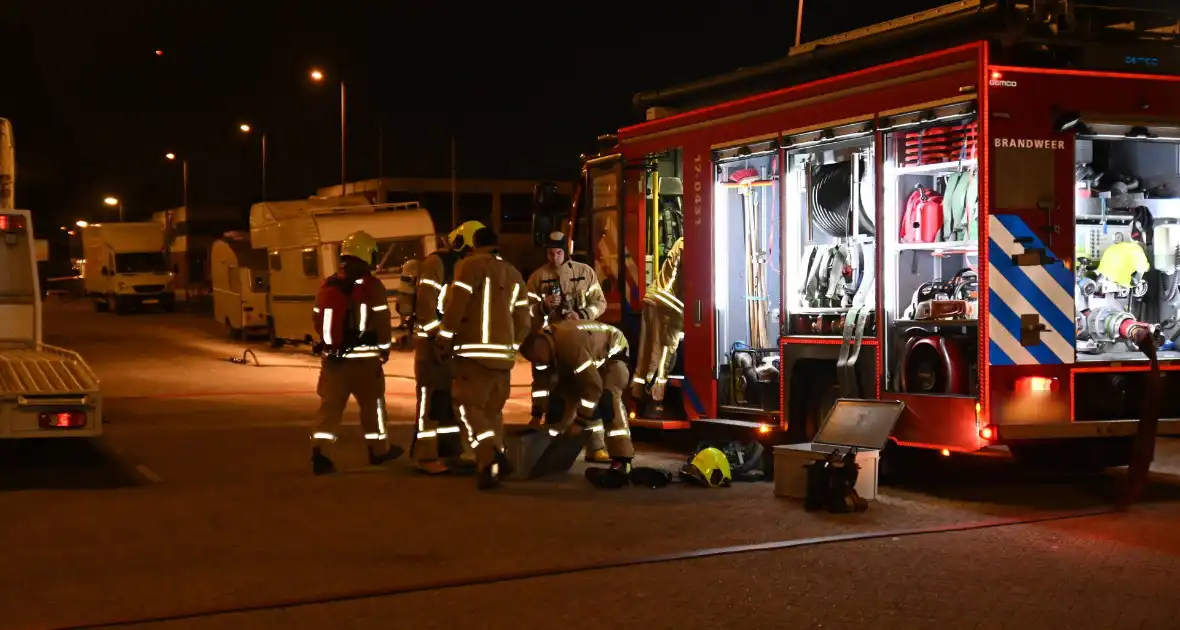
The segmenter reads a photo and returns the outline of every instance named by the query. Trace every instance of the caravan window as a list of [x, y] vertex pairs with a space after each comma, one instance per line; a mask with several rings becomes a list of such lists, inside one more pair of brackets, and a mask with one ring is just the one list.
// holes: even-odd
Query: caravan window
[[400, 272], [401, 267], [410, 260], [423, 258], [423, 240], [420, 236], [411, 238], [378, 240], [378, 259], [377, 272], [394, 273]]
[[315, 249], [309, 248], [302, 251], [302, 266], [304, 275], [309, 278], [314, 278], [319, 277], [319, 263], [317, 253]]

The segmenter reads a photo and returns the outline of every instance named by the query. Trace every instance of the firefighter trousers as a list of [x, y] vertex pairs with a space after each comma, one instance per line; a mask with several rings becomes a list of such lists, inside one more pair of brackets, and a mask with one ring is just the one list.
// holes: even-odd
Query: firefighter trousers
[[388, 451], [386, 431], [385, 382], [381, 360], [377, 358], [336, 359], [324, 358], [321, 363], [321, 368], [317, 389], [321, 402], [318, 412], [318, 421], [313, 431], [312, 444], [326, 454], [327, 449], [337, 440], [345, 409], [350, 396], [356, 398], [360, 411], [360, 421], [365, 440], [374, 454], [381, 455]]
[[[612, 458], [633, 458], [634, 454], [623, 396], [629, 376], [626, 363], [616, 360], [609, 360], [599, 369], [600, 383], [579, 388], [571, 381], [559, 386], [561, 401], [579, 411], [578, 416], [587, 450], [591, 449], [593, 444], [602, 444]], [[582, 400], [596, 401], [595, 410], [589, 411]], [[591, 413], [602, 419], [591, 419]], [[560, 430], [567, 430], [569, 426], [562, 426]]]
[[506, 362], [504, 369], [490, 368], [473, 359], [455, 357], [453, 365], [452, 397], [457, 409], [460, 422], [469, 437], [469, 442], [475, 453], [478, 468], [482, 470], [494, 462], [496, 453], [503, 450], [503, 408], [509, 396], [512, 363]]
[[667, 381], [674, 363], [679, 342], [683, 335], [683, 314], [665, 305], [657, 303], [645, 303], [642, 312], [641, 332], [639, 354], [632, 383], [632, 393], [634, 397], [640, 397], [645, 386], [651, 385], [652, 400], [662, 401]]
[[450, 362], [439, 362], [436, 358], [431, 338], [415, 337], [414, 365], [416, 398], [415, 403], [416, 427], [411, 446], [411, 457], [415, 462], [420, 463], [461, 455], [463, 451], [463, 438], [460, 426], [455, 416], [451, 398], [452, 368]]

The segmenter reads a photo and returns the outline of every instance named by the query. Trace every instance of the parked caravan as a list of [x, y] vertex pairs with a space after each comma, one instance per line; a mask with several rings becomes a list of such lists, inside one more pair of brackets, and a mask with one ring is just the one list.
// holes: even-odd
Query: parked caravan
[[218, 239], [212, 246], [210, 256], [214, 319], [224, 324], [231, 338], [241, 338], [256, 334], [265, 334], [268, 329], [267, 289], [268, 285], [267, 257], [265, 250], [251, 248], [249, 242], [242, 240]]
[[[402, 265], [409, 260], [420, 259], [435, 250], [437, 243], [434, 226], [427, 210], [416, 203], [370, 205], [362, 195], [340, 198], [311, 198], [306, 200], [258, 203], [252, 206], [250, 219], [252, 247], [266, 250], [269, 274], [268, 311], [268, 329], [272, 344], [278, 346], [284, 343], [309, 343], [313, 340], [312, 307], [317, 292], [325, 277], [337, 271], [340, 242], [351, 233], [362, 230], [374, 237], [379, 244], [377, 275], [385, 284], [391, 303], [395, 296]], [[400, 326], [395, 308], [394, 327]]]

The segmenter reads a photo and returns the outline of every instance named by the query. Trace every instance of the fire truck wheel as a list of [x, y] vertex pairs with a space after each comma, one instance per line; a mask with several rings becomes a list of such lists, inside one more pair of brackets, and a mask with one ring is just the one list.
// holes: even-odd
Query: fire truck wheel
[[1119, 438], [1080, 439], [1058, 442], [1048, 442], [1044, 443], [1030, 442], [1010, 444], [1009, 449], [1015, 459], [1022, 465], [1033, 469], [1076, 472], [1099, 472], [1105, 468], [1126, 466], [1130, 463], [1133, 446], [1133, 439]]

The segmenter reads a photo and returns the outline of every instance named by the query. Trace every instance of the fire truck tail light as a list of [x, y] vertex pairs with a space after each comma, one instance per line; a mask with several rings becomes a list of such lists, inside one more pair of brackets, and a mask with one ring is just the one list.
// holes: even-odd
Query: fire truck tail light
[[1017, 394], [1024, 395], [1044, 395], [1053, 392], [1057, 390], [1057, 379], [1048, 377], [1032, 376], [1018, 378], [1015, 383], [1015, 390]]
[[39, 414], [39, 426], [44, 429], [65, 429], [82, 428], [86, 426], [86, 413], [83, 411], [68, 411], [64, 412], [43, 412]]
[[996, 433], [995, 428], [991, 425], [986, 425], [979, 430], [979, 435], [981, 439], [988, 440], [992, 440], [996, 437]]
[[991, 75], [991, 79], [1001, 79], [1003, 75], [1002, 74], [1001, 72], [997, 71], [992, 71]]

